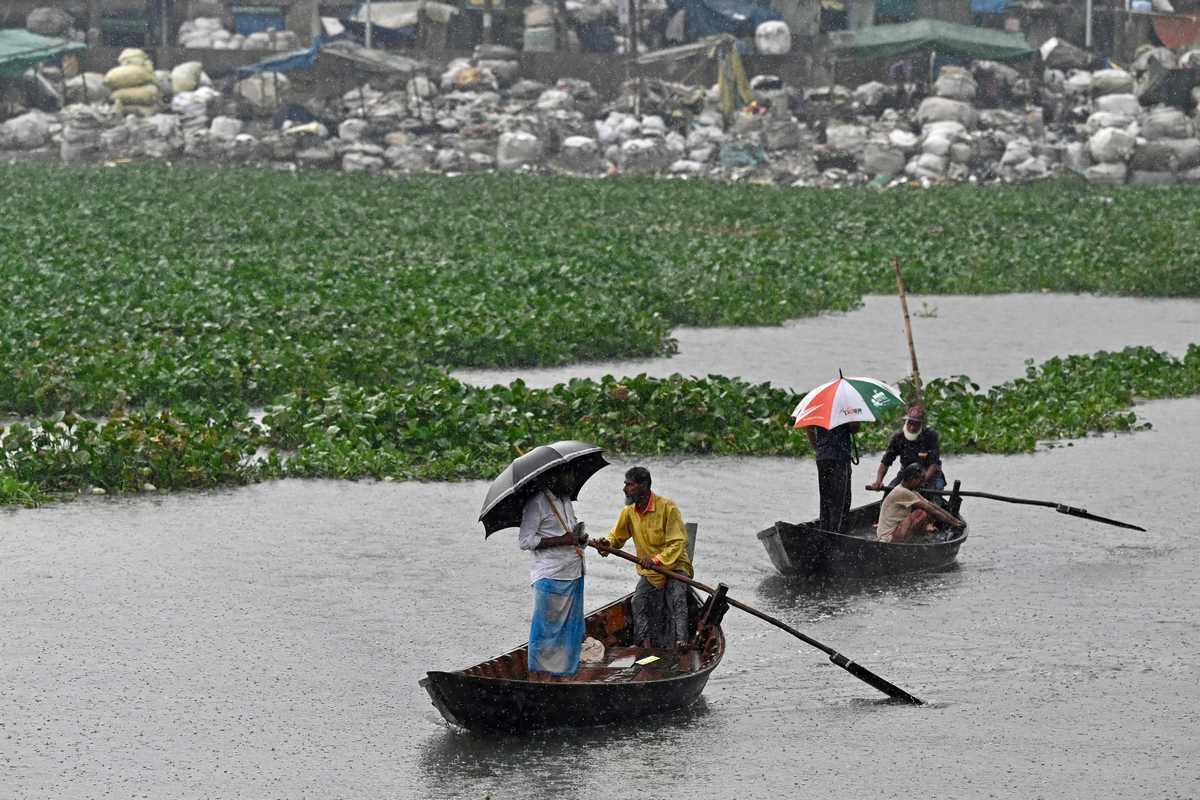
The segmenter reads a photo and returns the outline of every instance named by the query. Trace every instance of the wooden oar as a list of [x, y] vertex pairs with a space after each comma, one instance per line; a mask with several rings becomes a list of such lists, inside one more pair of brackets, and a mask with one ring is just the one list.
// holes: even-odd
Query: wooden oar
[[[822, 651], [828, 655], [831, 662], [890, 697], [914, 705], [924, 705], [921, 700], [826, 645], [804, 634], [781, 621], [726, 595], [726, 602], [787, 632], [809, 645]], [[649, 568], [671, 579], [679, 581], [709, 594], [716, 594], [716, 590], [685, 575], [652, 564]], [[588, 544], [602, 553], [609, 553], [641, 565], [641, 560], [634, 556], [621, 550], [599, 545], [594, 539]]]
[[[977, 497], [1012, 503], [1039, 506], [1052, 508], [1057, 512], [1123, 528], [1146, 532], [1144, 527], [1089, 513], [1084, 509], [1070, 506], [1053, 501], [1045, 501], [1003, 496], [989, 493], [959, 490], [956, 495]], [[955, 493], [950, 491], [919, 489], [922, 494], [948, 496]], [[876, 491], [888, 491], [884, 488]]]

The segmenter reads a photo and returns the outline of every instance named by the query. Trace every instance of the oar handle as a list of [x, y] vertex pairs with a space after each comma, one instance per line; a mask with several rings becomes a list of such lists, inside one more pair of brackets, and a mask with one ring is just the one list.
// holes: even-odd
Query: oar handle
[[[669, 578], [694, 587], [710, 594], [714, 594], [716, 590], [686, 575], [668, 569], [655, 564], [651, 563], [648, 568]], [[611, 554], [644, 567], [648, 567], [640, 559], [622, 550], [607, 546], [603, 546], [598, 543], [602, 540], [589, 540], [588, 545], [605, 554]], [[735, 601], [729, 600], [730, 604], [734, 605]]]
[[[806, 635], [783, 622], [739, 601], [726, 595], [725, 599], [728, 604], [754, 616], [785, 631], [813, 647], [827, 654], [831, 662], [889, 696], [914, 705], [922, 705], [923, 701], [879, 676], [828, 646]], [[670, 579], [676, 580], [710, 594], [716, 594], [714, 589], [681, 573], [650, 563], [648, 568]], [[616, 548], [600, 545], [598, 539], [587, 543], [601, 553], [612, 554], [646, 568], [641, 559]]]
[[[831, 656], [838, 655], [836, 651], [792, 628], [785, 623], [754, 608], [727, 596], [726, 600], [729, 604], [787, 631], [814, 647], [821, 650]], [[710, 594], [715, 594], [714, 589], [688, 576], [651, 563], [650, 569], [671, 579], [681, 582]], [[630, 554], [618, 549], [600, 546], [596, 541], [590, 541], [589, 545], [596, 548], [599, 552], [612, 554], [646, 568], [642, 560]]]

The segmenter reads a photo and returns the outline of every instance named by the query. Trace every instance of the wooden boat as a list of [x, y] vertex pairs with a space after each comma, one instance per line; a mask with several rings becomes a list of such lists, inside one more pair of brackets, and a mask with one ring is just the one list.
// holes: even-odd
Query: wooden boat
[[[689, 619], [697, 633], [689, 650], [633, 648], [632, 593], [586, 616], [587, 634], [605, 645], [603, 661], [581, 663], [575, 675], [550, 682], [531, 680], [527, 667], [527, 644], [464, 670], [449, 672], [430, 671], [420, 683], [448, 722], [470, 730], [518, 733], [553, 727], [594, 725], [633, 719], [685, 707], [697, 699], [724, 655], [725, 643], [719, 620], [727, 607], [723, 599], [702, 604], [696, 594], [689, 589]], [[629, 662], [652, 655], [659, 659], [645, 666]]]
[[[954, 564], [960, 547], [967, 537], [967, 527], [957, 531], [939, 522], [938, 533], [899, 543], [876, 541], [875, 523], [878, 519], [881, 501], [850, 510], [846, 534], [820, 530], [819, 520], [797, 524], [780, 521], [757, 534], [777, 570], [782, 574], [818, 578], [862, 578], [937, 570]], [[956, 512], [962, 497], [951, 497], [952, 509]]]

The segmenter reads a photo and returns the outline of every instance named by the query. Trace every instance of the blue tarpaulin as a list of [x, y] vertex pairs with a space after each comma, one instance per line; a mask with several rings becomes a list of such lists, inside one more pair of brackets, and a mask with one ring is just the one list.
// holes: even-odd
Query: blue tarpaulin
[[287, 72], [297, 69], [306, 69], [312, 66], [315, 62], [320, 48], [320, 44], [314, 44], [310, 49], [290, 52], [268, 60], [238, 68], [238, 75], [250, 75], [265, 72]]
[[238, 67], [238, 75], [245, 76], [266, 72], [287, 72], [298, 69], [309, 69], [316, 61], [319, 51], [326, 41], [325, 37], [318, 36], [311, 47], [305, 50], [293, 51], [246, 66]]
[[1009, 0], [972, 0], [970, 5], [972, 13], [979, 14], [1001, 14], [1008, 10]]

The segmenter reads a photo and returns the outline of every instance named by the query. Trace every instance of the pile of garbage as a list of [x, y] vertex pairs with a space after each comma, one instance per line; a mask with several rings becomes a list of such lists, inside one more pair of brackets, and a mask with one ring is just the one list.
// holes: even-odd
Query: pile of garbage
[[[1145, 48], [1131, 66], [1131, 71], [1110, 68], [1093, 71], [1077, 68], [1046, 70], [1047, 95], [1055, 100], [1069, 124], [1064, 126], [1074, 132], [1074, 141], [1066, 146], [1066, 159], [1071, 168], [1086, 175], [1089, 181], [1096, 183], [1170, 184], [1200, 182], [1200, 145], [1194, 121], [1182, 108], [1165, 105], [1144, 106], [1147, 82], [1155, 65], [1167, 69], [1200, 61], [1200, 51], [1191, 51], [1178, 58], [1174, 52], [1165, 48]], [[1192, 106], [1200, 99], [1199, 89], [1192, 89]]]
[[[516, 52], [500, 46], [480, 46], [471, 57], [440, 66], [424, 64], [413, 73], [375, 76], [339, 97], [294, 101], [285, 74], [263, 73], [215, 90], [199, 61], [157, 73], [134, 53], [102, 78], [114, 95], [77, 102], [58, 115], [32, 112], [0, 125], [0, 150], [59, 149], [64, 162], [120, 158], [179, 159], [259, 164], [285, 170], [328, 169], [394, 175], [495, 170], [584, 175], [643, 174], [810, 186], [934, 184], [949, 182], [1013, 183], [1072, 173], [1098, 184], [1200, 183], [1200, 144], [1193, 119], [1184, 109], [1166, 106], [1143, 107], [1138, 95], [1139, 76], [1171, 51], [1144, 54], [1129, 70], [1050, 66], [1037, 83], [1005, 64], [979, 60], [966, 67], [943, 67], [932, 86], [870, 82], [859, 86], [791, 87], [775, 76], [759, 75], [749, 82], [754, 101], [724, 114], [718, 89], [649, 79], [626, 83], [616, 97], [603, 98], [588, 81], [565, 77], [550, 85], [522, 78]], [[140, 106], [131, 89], [157, 97]], [[75, 78], [82, 89], [101, 76]]]
[[198, 17], [181, 23], [177, 36], [178, 45], [183, 48], [196, 49], [253, 50], [265, 50], [288, 51], [298, 49], [301, 43], [295, 32], [284, 30], [269, 30], [247, 34], [235, 33], [224, 28], [219, 18], [211, 17]]

